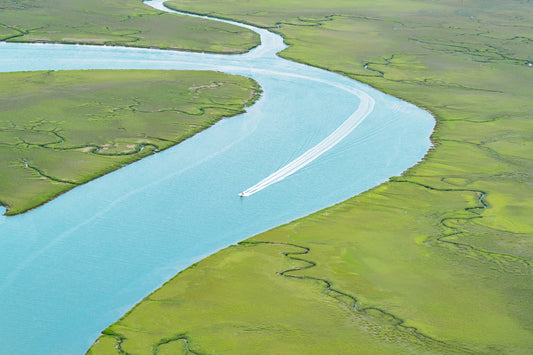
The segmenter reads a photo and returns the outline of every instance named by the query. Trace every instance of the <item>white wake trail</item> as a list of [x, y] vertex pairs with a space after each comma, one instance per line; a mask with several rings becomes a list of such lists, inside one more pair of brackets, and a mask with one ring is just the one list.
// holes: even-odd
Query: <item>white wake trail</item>
[[373, 110], [375, 102], [369, 95], [361, 91], [343, 86], [341, 88], [355, 95], [360, 99], [360, 103], [358, 109], [332, 133], [323, 140], [289, 163], [259, 182], [255, 185], [238, 194], [241, 197], [249, 196], [258, 192], [273, 184], [278, 182], [293, 174], [313, 161], [339, 143], [355, 129]]

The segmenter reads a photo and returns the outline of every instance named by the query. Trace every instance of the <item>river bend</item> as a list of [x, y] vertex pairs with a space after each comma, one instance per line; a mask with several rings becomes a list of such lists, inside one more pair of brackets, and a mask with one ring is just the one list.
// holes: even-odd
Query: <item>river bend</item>
[[[215, 70], [252, 77], [261, 85], [264, 94], [245, 114], [226, 119], [180, 144], [81, 186], [30, 212], [14, 217], [0, 216], [0, 354], [83, 354], [103, 329], [117, 319], [137, 302], [180, 270], [220, 249], [256, 234], [339, 202], [384, 182], [420, 161], [431, 145], [429, 138], [435, 123], [430, 113], [345, 77], [323, 70], [281, 59], [275, 54], [285, 48], [281, 36], [247, 25], [240, 25], [260, 33], [262, 45], [240, 56], [100, 46], [0, 43], [0, 71], [91, 69], [170, 69]], [[149, 5], [166, 10], [159, 0]], [[250, 196], [239, 199], [241, 191]]]

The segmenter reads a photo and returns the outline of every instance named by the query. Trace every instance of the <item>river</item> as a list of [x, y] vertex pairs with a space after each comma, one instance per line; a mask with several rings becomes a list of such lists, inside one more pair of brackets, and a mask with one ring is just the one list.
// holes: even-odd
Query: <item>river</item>
[[[429, 138], [435, 123], [433, 116], [419, 108], [340, 75], [278, 58], [275, 54], [285, 47], [281, 37], [265, 30], [243, 25], [261, 34], [262, 45], [243, 55], [222, 55], [134, 48], [49, 44], [0, 43], [0, 71], [91, 69], [174, 69], [215, 70], [252, 77], [265, 91], [259, 101], [244, 114], [223, 120], [175, 147], [154, 155], [79, 187], [32, 211], [15, 217], [0, 216], [0, 354], [83, 354], [103, 329], [117, 319], [141, 299], [179, 271], [214, 252], [256, 234], [339, 202], [384, 182], [420, 161], [431, 145]], [[241, 199], [238, 194], [246, 191], [254, 192]], [[151, 6], [162, 8], [161, 1], [154, 1]]]

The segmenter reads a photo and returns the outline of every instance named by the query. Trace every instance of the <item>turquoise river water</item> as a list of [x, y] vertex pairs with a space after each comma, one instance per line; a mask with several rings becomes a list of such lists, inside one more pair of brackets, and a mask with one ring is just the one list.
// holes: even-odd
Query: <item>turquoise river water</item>
[[[150, 292], [179, 271], [220, 249], [256, 234], [339, 202], [384, 182], [420, 161], [431, 145], [429, 138], [435, 123], [431, 115], [419, 108], [340, 75], [281, 59], [275, 55], [285, 47], [282, 38], [265, 30], [243, 25], [261, 34], [262, 45], [244, 55], [221, 55], [159, 50], [96, 46], [0, 43], [0, 71], [88, 69], [174, 69], [217, 70], [251, 77], [260, 84], [264, 92], [260, 100], [244, 114], [226, 119], [177, 146], [149, 157], [77, 188], [30, 212], [14, 217], [0, 216], [0, 354], [83, 354], [103, 330]], [[147, 4], [164, 10], [159, 0]]]

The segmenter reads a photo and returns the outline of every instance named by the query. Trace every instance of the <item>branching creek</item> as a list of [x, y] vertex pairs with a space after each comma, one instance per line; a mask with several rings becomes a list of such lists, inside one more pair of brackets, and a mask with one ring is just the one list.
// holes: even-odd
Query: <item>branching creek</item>
[[[136, 303], [179, 271], [217, 251], [254, 235], [337, 203], [387, 181], [420, 161], [431, 146], [430, 137], [436, 122], [428, 112], [341, 75], [283, 59], [275, 54], [286, 48], [281, 37], [264, 29], [222, 20], [257, 32], [261, 38], [261, 45], [242, 55], [225, 55], [136, 48], [50, 44], [0, 43], [0, 72], [75, 69], [121, 69], [214, 70], [251, 77], [260, 84], [264, 94], [245, 114], [221, 120], [211, 127], [174, 147], [155, 154], [81, 186], [28, 213], [12, 217], [0, 216], [0, 310], [3, 353], [76, 354], [86, 351], [103, 329], [116, 320]], [[312, 267], [314, 262], [302, 259], [308, 247], [287, 245], [300, 250], [284, 254], [304, 264], [301, 268], [280, 272], [283, 276], [297, 278], [292, 272]], [[286, 172], [274, 176], [272, 184], [262, 184], [252, 196], [238, 197], [240, 193], [279, 171]], [[332, 297], [347, 299], [355, 306], [357, 297], [332, 288], [328, 280], [318, 280], [326, 285]], [[438, 342], [405, 325], [389, 313], [397, 327], [425, 341]], [[188, 342], [183, 334], [171, 339], [162, 339], [160, 345], [176, 340]], [[157, 9], [168, 11], [159, 0], [146, 3]], [[353, 312], [386, 312], [362, 307]], [[285, 170], [291, 162], [297, 162], [297, 169]]]

